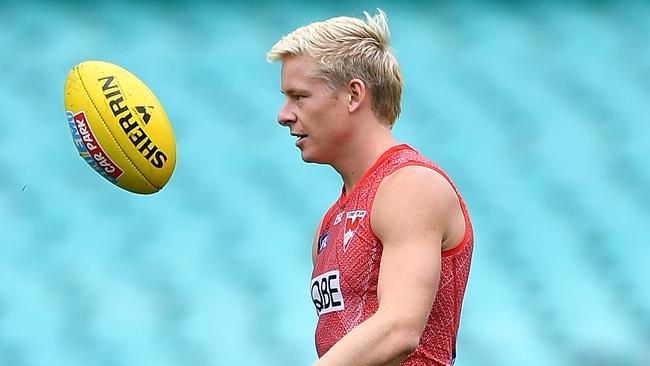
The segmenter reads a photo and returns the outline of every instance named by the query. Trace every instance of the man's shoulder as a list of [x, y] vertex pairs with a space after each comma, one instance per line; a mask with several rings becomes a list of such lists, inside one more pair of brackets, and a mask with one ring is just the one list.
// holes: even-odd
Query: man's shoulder
[[385, 178], [381, 183], [379, 188], [382, 192], [387, 194], [408, 195], [415, 195], [420, 197], [455, 198], [455, 191], [450, 181], [440, 170], [436, 169], [432, 166], [427, 166], [426, 165], [407, 165], [399, 168]]
[[400, 168], [383, 180], [378, 189], [373, 207], [371, 220], [375, 229], [382, 229], [375, 227], [375, 223], [382, 224], [394, 223], [397, 215], [419, 220], [423, 218], [430, 222], [437, 222], [444, 226], [446, 218], [457, 207], [457, 197], [451, 183], [436, 170], [425, 166], [414, 165]]

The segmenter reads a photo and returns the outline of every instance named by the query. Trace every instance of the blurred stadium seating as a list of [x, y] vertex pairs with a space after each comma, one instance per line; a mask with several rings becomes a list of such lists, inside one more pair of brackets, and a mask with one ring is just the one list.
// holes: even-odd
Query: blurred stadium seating
[[[278, 38], [300, 25], [338, 15], [361, 16], [361, 11], [382, 7], [389, 16], [393, 43], [405, 77], [403, 113], [394, 130], [397, 136], [436, 161], [452, 176], [467, 200], [476, 229], [476, 247], [459, 336], [457, 366], [635, 366], [650, 365], [650, 3], [646, 1], [580, 1], [336, 2], [312, 4], [294, 1], [264, 2], [153, 1], [75, 2], [0, 2], [0, 225], [0, 366], [230, 365], [305, 365], [314, 360], [313, 331], [316, 320], [307, 290], [310, 273], [309, 241], [320, 216], [341, 189], [338, 176], [326, 167], [302, 164], [287, 131], [276, 124], [275, 115], [282, 100], [279, 90], [279, 66], [266, 64], [265, 53]], [[148, 84], [164, 105], [175, 131], [178, 148], [177, 169], [168, 186], [159, 194], [144, 197], [121, 191], [96, 175], [76, 154], [69, 135], [62, 102], [63, 81], [72, 65], [87, 59], [107, 60], [129, 69]]]

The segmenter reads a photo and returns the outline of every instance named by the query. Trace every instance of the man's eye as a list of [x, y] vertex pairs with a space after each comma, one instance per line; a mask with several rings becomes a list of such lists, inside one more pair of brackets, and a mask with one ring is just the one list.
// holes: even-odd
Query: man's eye
[[306, 97], [303, 95], [295, 95], [294, 98], [297, 101], [301, 100], [302, 99]]

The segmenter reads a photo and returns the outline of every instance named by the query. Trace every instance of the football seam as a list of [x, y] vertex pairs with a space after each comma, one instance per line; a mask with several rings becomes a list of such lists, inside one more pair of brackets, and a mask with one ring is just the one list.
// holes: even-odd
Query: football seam
[[132, 161], [129, 157], [123, 150], [123, 149], [117, 141], [112, 132], [108, 127], [103, 117], [96, 106], [94, 102], [90, 96], [88, 89], [87, 89], [79, 71], [78, 67], [76, 67], [75, 70], [79, 78], [81, 84], [84, 89], [86, 96], [97, 113], [102, 122], [102, 124], [105, 128], [118, 149], [126, 159], [126, 160], [144, 180], [148, 184], [158, 191], [161, 189], [152, 183], [140, 170]]

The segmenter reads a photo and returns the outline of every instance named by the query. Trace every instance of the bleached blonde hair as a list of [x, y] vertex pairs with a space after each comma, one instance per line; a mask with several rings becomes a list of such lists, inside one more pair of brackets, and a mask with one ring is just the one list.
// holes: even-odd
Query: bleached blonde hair
[[284, 61], [291, 56], [304, 55], [312, 57], [316, 62], [316, 77], [323, 79], [332, 92], [340, 90], [351, 80], [357, 78], [364, 82], [371, 95], [373, 112], [381, 119], [385, 120], [392, 127], [400, 112], [400, 102], [403, 82], [398, 62], [389, 45], [389, 31], [386, 15], [380, 8], [374, 17], [364, 10], [365, 22], [360, 19], [349, 17], [336, 17], [320, 22], [315, 22], [297, 29], [285, 36], [273, 46], [267, 54], [267, 62]]

